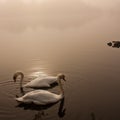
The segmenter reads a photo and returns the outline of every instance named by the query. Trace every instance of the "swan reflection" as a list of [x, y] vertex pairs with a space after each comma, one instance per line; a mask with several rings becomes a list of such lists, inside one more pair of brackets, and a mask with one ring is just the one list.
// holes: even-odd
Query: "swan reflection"
[[66, 108], [64, 108], [65, 98], [62, 98], [64, 99], [60, 99], [62, 100], [56, 103], [45, 105], [36, 105], [33, 103], [29, 104], [21, 103], [20, 103], [15, 107], [22, 108], [25, 110], [30, 110], [37, 111], [37, 113], [35, 114], [33, 119], [31, 120], [40, 120], [44, 117], [48, 116], [49, 115], [45, 112], [46, 110], [51, 108], [55, 105], [59, 103], [61, 104], [59, 104], [58, 113], [58, 117], [63, 118], [64, 117], [66, 112]]
[[65, 116], [66, 108], [64, 108], [65, 96], [60, 102], [60, 104], [58, 112], [58, 116], [61, 118]]
[[48, 115], [43, 112], [45, 111], [38, 111], [40, 112], [36, 113], [33, 119], [34, 120], [41, 120], [43, 116], [44, 116]]

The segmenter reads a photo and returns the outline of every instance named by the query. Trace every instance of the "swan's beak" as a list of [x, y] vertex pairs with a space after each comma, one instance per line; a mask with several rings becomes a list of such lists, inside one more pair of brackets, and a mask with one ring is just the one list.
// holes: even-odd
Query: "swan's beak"
[[16, 79], [14, 79], [14, 83], [16, 83]]
[[64, 81], [67, 81], [65, 80], [67, 79], [63, 78]]

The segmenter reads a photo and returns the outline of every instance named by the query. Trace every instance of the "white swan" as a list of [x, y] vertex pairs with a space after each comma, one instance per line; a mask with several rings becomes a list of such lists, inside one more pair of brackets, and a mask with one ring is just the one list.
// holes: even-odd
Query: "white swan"
[[64, 92], [61, 82], [61, 80], [59, 80], [59, 82], [58, 82], [60, 87], [61, 93], [58, 95], [45, 90], [37, 90], [30, 92], [29, 92], [23, 96], [18, 98], [14, 98], [16, 99], [16, 101], [23, 103], [28, 103], [26, 104], [33, 103], [37, 105], [46, 105], [51, 103], [55, 103], [61, 100], [64, 96]]
[[[58, 81], [58, 80], [62, 80], [62, 78], [65, 82], [66, 80], [65, 79], [65, 75], [61, 74], [58, 74], [58, 75], [54, 77], [55, 76], [50, 76], [42, 78], [39, 78], [39, 77], [29, 82], [23, 86], [23, 87], [36, 88], [46, 87], [50, 87], [51, 85], [52, 84]], [[15, 80], [13, 81], [20, 80], [20, 87], [22, 87], [22, 81], [23, 83], [24, 74], [21, 72], [17, 72], [16, 74], [15, 72], [13, 79]]]

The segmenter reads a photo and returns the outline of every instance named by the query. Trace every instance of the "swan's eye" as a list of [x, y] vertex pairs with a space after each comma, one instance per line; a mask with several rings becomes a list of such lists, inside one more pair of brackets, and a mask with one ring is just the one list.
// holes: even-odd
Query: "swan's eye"
[[21, 80], [23, 77], [20, 75], [19, 74], [16, 78], [16, 82], [18, 80]]

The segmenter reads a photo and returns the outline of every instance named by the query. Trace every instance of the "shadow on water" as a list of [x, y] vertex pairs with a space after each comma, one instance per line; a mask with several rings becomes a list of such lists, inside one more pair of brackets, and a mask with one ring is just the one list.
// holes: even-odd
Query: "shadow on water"
[[115, 48], [120, 48], [120, 41], [113, 41], [106, 44], [109, 46]]
[[[49, 114], [45, 114], [45, 110], [46, 110], [52, 107], [56, 104], [58, 103], [59, 102], [51, 104], [45, 105], [36, 105], [33, 103], [29, 104], [21, 103], [20, 103], [15, 107], [22, 108], [25, 110], [32, 110], [37, 111], [37, 112], [34, 117], [33, 120], [39, 120], [43, 117], [47, 116]], [[61, 118], [65, 116], [66, 109], [64, 108], [65, 98], [63, 98], [60, 102], [60, 103], [58, 111], [58, 116]]]
[[95, 113], [93, 112], [91, 112], [91, 120], [96, 120]]

